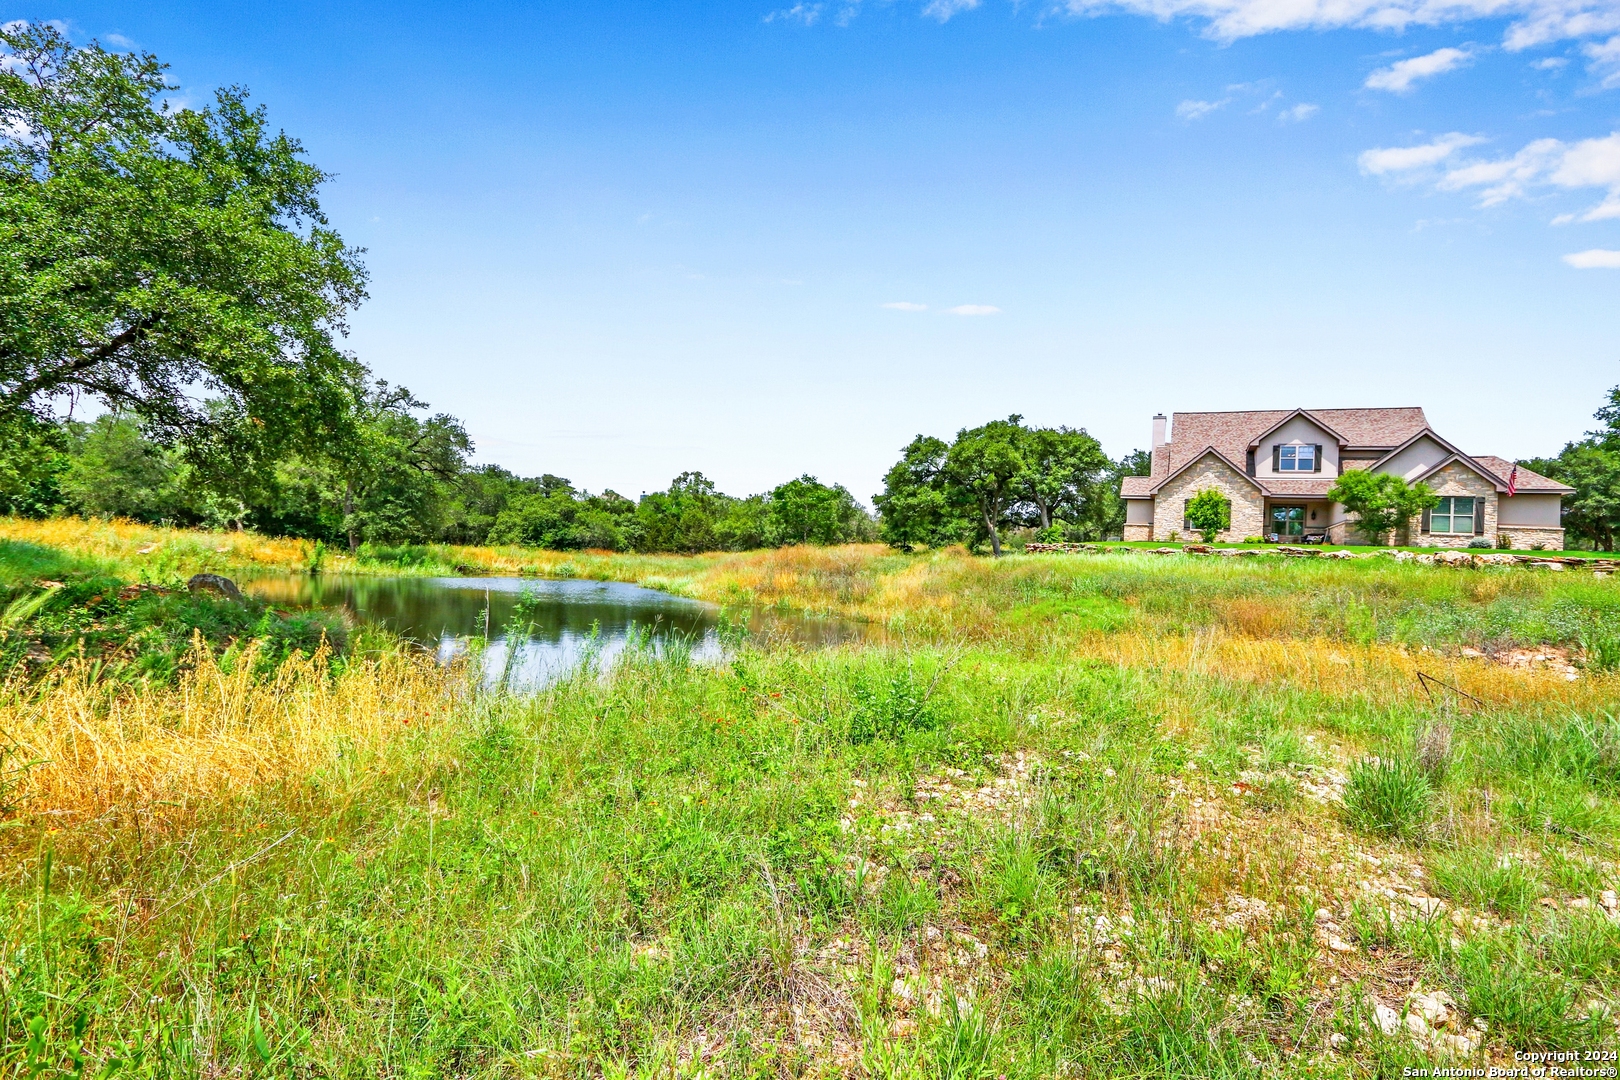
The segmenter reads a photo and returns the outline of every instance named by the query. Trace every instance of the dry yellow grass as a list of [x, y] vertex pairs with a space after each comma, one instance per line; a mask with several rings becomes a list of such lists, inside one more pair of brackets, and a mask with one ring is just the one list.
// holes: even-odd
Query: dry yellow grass
[[351, 661], [333, 673], [324, 650], [311, 658], [295, 654], [268, 678], [254, 675], [251, 655], [226, 670], [200, 644], [177, 685], [134, 685], [98, 681], [89, 667], [79, 663], [60, 670], [43, 685], [10, 687], [0, 700], [0, 723], [18, 763], [35, 762], [9, 797], [24, 813], [49, 814], [64, 824], [85, 822], [109, 813], [139, 812], [151, 819], [182, 819], [201, 801], [227, 800], [251, 791], [279, 787], [292, 794], [339, 757], [364, 764], [401, 735], [435, 725], [452, 712], [454, 675], [425, 657], [400, 651]]

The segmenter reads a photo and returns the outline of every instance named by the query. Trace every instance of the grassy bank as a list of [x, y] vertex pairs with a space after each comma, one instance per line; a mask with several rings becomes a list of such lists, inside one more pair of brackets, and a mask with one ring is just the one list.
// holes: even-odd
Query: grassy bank
[[[344, 663], [293, 655], [267, 675], [200, 654], [173, 679], [112, 688], [81, 664], [6, 689], [0, 716], [10, 742], [0, 773], [0, 1070], [139, 1075], [664, 1076], [866, 1075], [875, 1077], [1397, 1075], [1404, 1064], [1506, 1062], [1516, 1049], [1614, 1047], [1619, 990], [1620, 680], [1606, 636], [1620, 602], [1613, 578], [1356, 562], [1218, 563], [1117, 555], [979, 559], [856, 548], [671, 559], [570, 555], [574, 574], [651, 582], [714, 600], [854, 613], [888, 626], [885, 642], [818, 652], [744, 649], [719, 666], [635, 651], [609, 672], [587, 669], [533, 697], [470, 696], [458, 672], [388, 650]], [[81, 539], [71, 558], [110, 560]]]

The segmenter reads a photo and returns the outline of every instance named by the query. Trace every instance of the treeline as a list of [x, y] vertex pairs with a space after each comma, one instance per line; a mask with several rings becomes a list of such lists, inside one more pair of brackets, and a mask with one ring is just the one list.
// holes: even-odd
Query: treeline
[[1001, 554], [1004, 534], [1011, 529], [1029, 529], [1039, 541], [1093, 541], [1121, 535], [1125, 513], [1119, 490], [1123, 476], [1149, 474], [1150, 452], [1138, 450], [1114, 462], [1105, 455], [1097, 441], [1083, 430], [1067, 428], [1030, 428], [1015, 416], [958, 432], [953, 442], [919, 434], [885, 476], [885, 491], [876, 498], [884, 541], [904, 550], [961, 543], [973, 551], [987, 543], [994, 554]]
[[1609, 391], [1606, 404], [1594, 414], [1601, 426], [1581, 439], [1568, 443], [1556, 457], [1529, 459], [1520, 463], [1535, 471], [1576, 488], [1575, 493], [1563, 498], [1563, 521], [1568, 546], [1615, 551], [1616, 534], [1620, 532], [1620, 385]]
[[521, 477], [496, 465], [470, 466], [471, 444], [458, 420], [446, 415], [422, 416], [423, 405], [402, 389], [377, 383], [365, 393], [356, 438], [325, 453], [297, 452], [263, 467], [226, 474], [193, 460], [183, 446], [166, 447], [150, 437], [140, 419], [128, 414], [106, 414], [91, 422], [29, 423], [23, 436], [0, 445], [0, 512], [34, 517], [69, 514], [218, 529], [249, 528], [269, 534], [304, 537], [356, 549], [363, 543], [394, 545], [412, 543], [518, 544], [554, 549], [683, 552], [749, 549], [799, 543], [826, 545], [877, 539], [877, 523], [846, 489], [805, 475], [744, 499], [725, 495], [700, 472], [681, 473], [665, 491], [630, 499], [610, 490], [593, 495], [556, 476]]

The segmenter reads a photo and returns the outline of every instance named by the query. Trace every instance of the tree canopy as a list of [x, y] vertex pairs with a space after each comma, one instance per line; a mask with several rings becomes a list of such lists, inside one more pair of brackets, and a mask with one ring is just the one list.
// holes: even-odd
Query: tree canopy
[[1099, 539], [1118, 531], [1123, 523], [1123, 509], [1116, 492], [1119, 479], [1143, 466], [1134, 456], [1119, 463], [1110, 462], [1095, 439], [1082, 430], [1066, 428], [1030, 428], [1017, 415], [959, 432], [952, 443], [919, 434], [885, 476], [885, 491], [874, 500], [882, 516], [882, 539], [900, 549], [961, 543], [974, 547], [988, 541], [993, 553], [1000, 555], [1004, 529], [1023, 525], [1080, 539]]
[[1438, 499], [1428, 485], [1420, 481], [1410, 484], [1403, 478], [1393, 474], [1362, 469], [1352, 469], [1343, 473], [1327, 493], [1327, 498], [1343, 505], [1347, 511], [1357, 516], [1360, 529], [1372, 543], [1380, 543], [1386, 535], [1407, 526], [1412, 517], [1436, 505]]
[[1557, 457], [1522, 461], [1528, 468], [1574, 487], [1576, 492], [1563, 498], [1563, 521], [1568, 539], [1607, 551], [1614, 551], [1616, 536], [1620, 531], [1620, 385], [1608, 392], [1606, 403], [1594, 414], [1603, 426], [1588, 433], [1586, 438], [1568, 443]]
[[327, 175], [306, 160], [299, 142], [268, 128], [266, 115], [237, 87], [219, 91], [206, 109], [169, 108], [164, 66], [151, 54], [109, 52], [96, 42], [77, 48], [56, 27], [11, 22], [0, 28], [0, 344], [0, 419], [52, 418], [63, 404], [85, 395], [113, 410], [140, 414], [147, 436], [165, 444], [181, 441], [237, 468], [265, 447], [318, 445], [346, 437], [360, 366], [336, 347], [348, 313], [365, 295], [366, 275], [356, 249], [346, 246], [322, 214], [316, 192]]

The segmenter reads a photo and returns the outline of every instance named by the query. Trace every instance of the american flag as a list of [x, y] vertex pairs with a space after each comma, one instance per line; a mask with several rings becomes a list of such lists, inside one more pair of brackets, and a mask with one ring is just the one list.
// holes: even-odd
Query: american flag
[[1507, 493], [1509, 497], [1514, 496], [1516, 491], [1517, 469], [1516, 464], [1511, 472], [1507, 482]]

